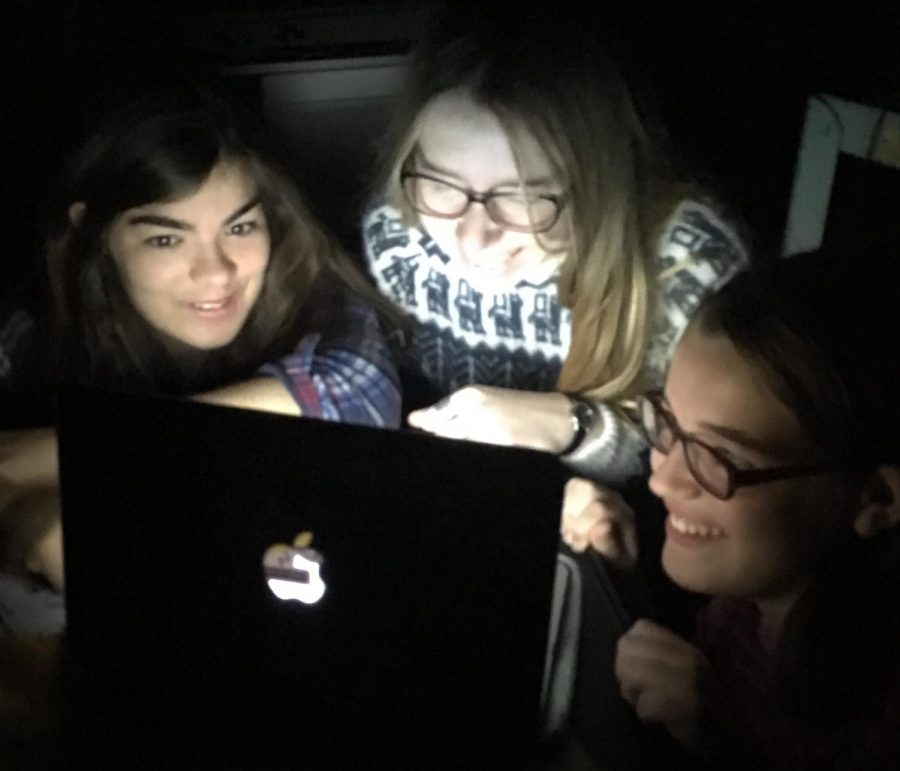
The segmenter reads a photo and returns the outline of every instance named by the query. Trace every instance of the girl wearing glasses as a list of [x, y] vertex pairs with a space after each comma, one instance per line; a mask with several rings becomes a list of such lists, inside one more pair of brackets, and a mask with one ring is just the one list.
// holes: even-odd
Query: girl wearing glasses
[[407, 397], [410, 424], [444, 436], [524, 446], [560, 453], [586, 474], [617, 482], [636, 470], [642, 438], [620, 407], [640, 390], [660, 383], [673, 345], [703, 293], [727, 280], [745, 260], [745, 250], [708, 201], [693, 196], [670, 175], [619, 74], [588, 30], [574, 28], [585, 19], [523, 7], [511, 16], [479, 4], [476, 10], [457, 3], [438, 19], [415, 53], [388, 142], [381, 188], [386, 195], [364, 217], [365, 254], [378, 288], [411, 317], [410, 381], [425, 388]]
[[[690, 642], [647, 619], [639, 619], [619, 641], [615, 667], [622, 693], [643, 721], [663, 723], [674, 737], [719, 761], [755, 768], [888, 769], [900, 762], [900, 473], [900, 376], [883, 343], [900, 339], [894, 298], [860, 255], [843, 255], [843, 266], [819, 252], [790, 259], [768, 273], [741, 275], [701, 306], [674, 355], [664, 389], [641, 401], [642, 422], [651, 449], [649, 486], [667, 508], [662, 567], [678, 586], [713, 598], [699, 617], [697, 640]], [[634, 515], [583, 480], [571, 483], [562, 534], [577, 550], [592, 546], [612, 556], [626, 544], [633, 544]]]

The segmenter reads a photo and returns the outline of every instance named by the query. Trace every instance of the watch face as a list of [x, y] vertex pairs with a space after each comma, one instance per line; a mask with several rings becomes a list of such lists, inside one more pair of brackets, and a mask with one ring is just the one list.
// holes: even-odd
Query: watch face
[[580, 400], [573, 401], [573, 416], [577, 423], [579, 432], [585, 432], [589, 430], [593, 422], [594, 412], [592, 406], [585, 402]]
[[576, 450], [590, 430], [594, 421], [595, 411], [594, 407], [588, 402], [576, 396], [569, 396], [571, 407], [571, 414], [573, 426], [573, 435], [571, 440], [567, 447], [560, 452], [561, 455], [565, 455]]

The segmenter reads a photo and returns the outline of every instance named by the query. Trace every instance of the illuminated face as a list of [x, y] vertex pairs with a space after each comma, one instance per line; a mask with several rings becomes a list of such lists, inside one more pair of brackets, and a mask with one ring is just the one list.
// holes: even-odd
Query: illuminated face
[[[520, 149], [518, 167], [506, 133], [495, 115], [477, 104], [464, 91], [452, 90], [437, 96], [424, 110], [417, 149], [412, 169], [477, 193], [503, 192], [528, 197], [544, 194], [557, 195], [563, 191], [554, 179], [548, 159], [534, 141], [525, 141]], [[469, 284], [489, 290], [504, 292], [523, 280], [541, 284], [554, 274], [563, 257], [557, 252], [567, 232], [562, 216], [553, 228], [539, 236], [506, 229], [490, 218], [484, 205], [473, 202], [461, 216], [449, 219], [419, 213], [420, 222], [440, 247], [470, 280]], [[545, 247], [550, 247], [555, 254], [548, 254]]]
[[[732, 498], [722, 501], [706, 491], [689, 472], [680, 442], [667, 454], [652, 450], [650, 489], [662, 499], [668, 512], [662, 560], [665, 571], [679, 586], [701, 593], [759, 598], [785, 597], [803, 585], [810, 561], [839, 528], [849, 530], [855, 495], [848, 482], [835, 474], [819, 474], [737, 488]], [[692, 328], [680, 343], [673, 358], [665, 390], [668, 405], [683, 431], [721, 450], [739, 469], [766, 468], [813, 461], [813, 452], [792, 412], [774, 396], [759, 370], [747, 361], [727, 338]]]
[[269, 256], [270, 242], [262, 206], [257, 202], [255, 186], [251, 178], [236, 165], [219, 163], [197, 190], [184, 198], [144, 205], [124, 211], [112, 223], [108, 243], [126, 291], [135, 308], [169, 343], [173, 341], [199, 349], [213, 349], [226, 345], [236, 337], [259, 296]]

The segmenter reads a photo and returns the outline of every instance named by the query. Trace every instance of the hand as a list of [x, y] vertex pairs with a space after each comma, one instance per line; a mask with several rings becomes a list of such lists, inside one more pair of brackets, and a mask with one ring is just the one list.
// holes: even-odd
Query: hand
[[407, 420], [411, 426], [448, 438], [462, 439], [506, 446], [516, 446], [552, 452], [561, 452], [572, 438], [573, 432], [569, 399], [559, 392], [530, 392], [484, 386], [466, 386], [433, 406], [410, 413]]
[[58, 486], [57, 444], [55, 430], [51, 428], [16, 431], [0, 432], [0, 522], [3, 518], [2, 510], [13, 504], [17, 499], [35, 488]]
[[639, 720], [648, 723], [662, 723], [675, 739], [685, 746], [695, 745], [697, 738], [697, 726], [700, 709], [700, 682], [708, 663], [699, 649], [674, 633], [646, 619], [640, 619], [618, 640], [615, 664], [615, 672], [620, 684], [621, 695], [635, 708]]
[[61, 503], [58, 489], [44, 488], [30, 491], [6, 511], [8, 535], [10, 569], [42, 575], [55, 589], [62, 590], [64, 583], [63, 553], [61, 521]]
[[561, 526], [561, 538], [573, 551], [582, 552], [591, 547], [620, 568], [629, 569], [635, 565], [638, 554], [635, 513], [619, 494], [612, 490], [598, 486], [586, 479], [572, 478], [565, 485]]

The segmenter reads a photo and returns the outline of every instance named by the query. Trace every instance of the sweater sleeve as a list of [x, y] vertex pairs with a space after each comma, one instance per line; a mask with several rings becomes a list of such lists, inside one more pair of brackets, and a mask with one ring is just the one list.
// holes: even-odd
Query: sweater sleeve
[[304, 416], [371, 426], [396, 428], [400, 422], [400, 387], [395, 363], [375, 312], [360, 300], [350, 297], [345, 305], [346, 323], [343, 333], [333, 338], [325, 338], [318, 333], [311, 333], [304, 336], [292, 352], [277, 361], [265, 364], [259, 374], [277, 377], [294, 397]]
[[[657, 274], [656, 303], [651, 322], [651, 332], [641, 372], [641, 381], [647, 389], [661, 388], [676, 345], [703, 297], [721, 287], [748, 264], [747, 251], [734, 229], [721, 219], [709, 203], [689, 199], [681, 203], [672, 214], [660, 238], [653, 264]], [[597, 415], [593, 428], [579, 447], [564, 459], [574, 472], [613, 486], [623, 483], [627, 478], [641, 472], [640, 456], [646, 446], [639, 429], [618, 404], [611, 402], [595, 402]]]

